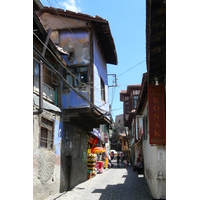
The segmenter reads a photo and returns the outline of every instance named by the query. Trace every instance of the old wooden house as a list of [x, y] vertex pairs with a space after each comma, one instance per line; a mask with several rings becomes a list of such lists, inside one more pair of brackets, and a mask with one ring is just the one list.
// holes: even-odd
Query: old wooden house
[[61, 83], [59, 86], [62, 117], [63, 122], [62, 131], [61, 158], [61, 180], [60, 191], [66, 191], [83, 181], [87, 180], [87, 163], [84, 157], [87, 151], [87, 134], [102, 125], [107, 126], [111, 123], [111, 117], [109, 107], [108, 90], [107, 63], [115, 65], [117, 64], [117, 55], [115, 46], [108, 21], [98, 16], [93, 17], [85, 14], [72, 12], [50, 7], [44, 7], [40, 10], [35, 12], [46, 32], [51, 31], [50, 38], [62, 58], [68, 67], [62, 66], [58, 74], [62, 76]]
[[47, 32], [42, 25], [36, 13], [43, 8], [42, 4], [36, 0], [33, 5], [33, 199], [35, 200], [44, 199], [53, 194], [60, 192], [60, 187], [61, 179], [60, 175], [61, 167], [61, 147], [62, 125], [61, 95], [60, 84], [61, 86], [61, 81], [58, 76], [58, 72], [62, 65], [66, 65], [66, 63], [50, 38], [51, 30]]
[[138, 101], [138, 105], [136, 110], [136, 114], [142, 116], [143, 126], [142, 146], [144, 161], [144, 172], [147, 183], [149, 187], [154, 198], [159, 199], [166, 199], [166, 128], [165, 124], [166, 96], [166, 0], [158, 0], [152, 1], [146, 0], [146, 51], [147, 73], [143, 74], [142, 82], [142, 86]]
[[138, 140], [138, 138], [136, 138], [137, 129], [136, 112], [137, 103], [139, 94], [140, 94], [141, 85], [137, 84], [133, 85], [129, 85], [127, 86], [127, 90], [122, 90], [120, 93], [120, 101], [124, 102], [123, 103], [123, 107], [124, 113], [123, 117], [124, 121], [124, 126], [128, 128], [128, 133], [126, 139], [128, 148], [126, 151], [128, 154], [130, 158], [131, 163], [134, 164], [135, 156], [135, 150], [134, 145]]

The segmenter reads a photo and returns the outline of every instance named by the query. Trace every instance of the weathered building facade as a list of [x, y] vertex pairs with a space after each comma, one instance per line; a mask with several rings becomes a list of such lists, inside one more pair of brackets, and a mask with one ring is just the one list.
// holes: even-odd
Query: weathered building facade
[[108, 126], [111, 122], [111, 118], [109, 108], [107, 71], [107, 63], [117, 65], [117, 56], [114, 41], [112, 37], [108, 21], [97, 16], [93, 17], [80, 13], [75, 13], [70, 11], [53, 8], [44, 7], [35, 13], [47, 33], [51, 29], [50, 39], [61, 56], [61, 60], [65, 62], [59, 69], [60, 83], [57, 89], [60, 93], [57, 97], [62, 114], [60, 123], [62, 140], [60, 144], [60, 192], [68, 190], [87, 179], [87, 162], [83, 158], [87, 153], [87, 135], [95, 128], [100, 128], [100, 125], [107, 126], [106, 131], [102, 131], [104, 143], [108, 143]]
[[135, 85], [129, 85], [127, 86], [127, 90], [122, 90], [120, 93], [120, 101], [124, 102], [123, 103], [124, 114], [123, 117], [124, 122], [124, 126], [128, 128], [128, 133], [126, 138], [128, 145], [128, 153], [130, 158], [130, 162], [134, 165], [135, 155], [136, 151], [135, 150], [134, 144], [139, 141], [136, 138], [136, 110], [138, 98], [140, 91], [141, 85], [137, 84]]
[[144, 171], [145, 177], [152, 194], [154, 198], [159, 199], [166, 199], [166, 127], [165, 122], [166, 99], [165, 101], [166, 93], [166, 1], [150, 1], [146, 0], [146, 51], [147, 73], [143, 74], [141, 91], [139, 96], [136, 114], [141, 116], [143, 124], [142, 146], [144, 161]]
[[[62, 122], [61, 99], [61, 92], [59, 86], [61, 82], [60, 81], [54, 72], [60, 69], [60, 62], [64, 64], [65, 62], [57, 50], [50, 38], [51, 31], [46, 32], [35, 12], [40, 10], [43, 7], [39, 1], [34, 1], [33, 12], [33, 200], [39, 200], [47, 198], [50, 194], [55, 194], [60, 192], [60, 184], [61, 150]], [[55, 57], [52, 56], [49, 50], [54, 53]]]

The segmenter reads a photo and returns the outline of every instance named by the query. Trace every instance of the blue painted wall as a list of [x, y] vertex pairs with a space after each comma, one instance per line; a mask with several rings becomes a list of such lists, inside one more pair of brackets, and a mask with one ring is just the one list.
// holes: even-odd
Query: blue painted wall
[[[89, 104], [78, 95], [72, 90], [71, 91], [67, 93], [68, 92], [64, 93], [63, 91], [62, 96], [62, 107], [63, 109], [72, 108], [89, 107]], [[79, 91], [85, 98], [89, 99], [89, 91], [85, 91], [79, 90]]]
[[[55, 120], [54, 133], [54, 144], [56, 147], [56, 155], [60, 155], [59, 156], [61, 155], [60, 148], [60, 144], [62, 136], [62, 129], [60, 121], [56, 119], [53, 120]], [[59, 131], [60, 129], [60, 133]]]
[[61, 30], [60, 33], [60, 47], [62, 47], [64, 51], [65, 51], [69, 52], [74, 51], [74, 56], [70, 59], [69, 60], [67, 56], [63, 56], [64, 60], [66, 61], [68, 66], [71, 66], [79, 64], [79, 65], [82, 64], [82, 65], [91, 63], [90, 62], [90, 35], [88, 31], [84, 30], [74, 30], [73, 33], [69, 31]]
[[[93, 54], [94, 62], [93, 66], [94, 70], [94, 104], [104, 110], [109, 112], [109, 103], [108, 86], [107, 71], [107, 67], [106, 62], [99, 47], [98, 42], [94, 33], [93, 38]], [[70, 51], [74, 48], [75, 56], [72, 60], [68, 60], [67, 56], [62, 56], [66, 61], [68, 65], [73, 67], [79, 64], [89, 64], [90, 58], [90, 43], [89, 39], [90, 37], [90, 33], [86, 31], [75, 31], [72, 33], [64, 31], [60, 31], [60, 46], [66, 51]], [[74, 108], [89, 107], [89, 104], [87, 103], [72, 90], [66, 92], [62, 92], [62, 108], [65, 109]], [[82, 94], [90, 101], [90, 88], [88, 87], [84, 90], [77, 90]], [[101, 98], [101, 78], [103, 79], [105, 86], [105, 102]]]
[[[76, 30], [72, 33], [69, 31], [62, 30], [61, 32], [60, 30], [60, 45], [63, 49], [65, 51], [69, 52], [74, 51], [74, 57], [70, 59], [65, 55], [61, 57], [66, 61], [68, 66], [74, 67], [83, 65], [84, 66], [89, 66], [90, 60], [90, 35], [89, 31], [83, 30]], [[76, 108], [89, 107], [89, 104], [84, 101], [86, 100], [84, 100], [72, 90], [68, 90], [67, 92], [63, 91], [62, 94], [62, 107], [63, 109]], [[81, 90], [76, 87], [76, 88], [83, 96], [89, 100], [90, 100], [90, 88], [88, 87], [84, 88], [84, 90]]]

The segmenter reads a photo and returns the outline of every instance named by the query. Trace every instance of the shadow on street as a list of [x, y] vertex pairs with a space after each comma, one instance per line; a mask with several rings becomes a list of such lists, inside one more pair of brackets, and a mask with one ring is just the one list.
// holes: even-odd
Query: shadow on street
[[[144, 177], [140, 178], [138, 176], [137, 172], [134, 172], [132, 166], [128, 166], [125, 168], [127, 172], [127, 175], [123, 175], [122, 178], [124, 178], [124, 183], [120, 183], [115, 185], [106, 185], [108, 186], [104, 189], [96, 189], [91, 193], [101, 193], [101, 195], [100, 200], [111, 199], [119, 199], [123, 200], [127, 199], [136, 200], [136, 199], [141, 200], [152, 200], [153, 198], [147, 185]], [[113, 168], [115, 172], [114, 173], [118, 173], [118, 169], [119, 171], [120, 169], [125, 167], [121, 165], [118, 168], [116, 163], [114, 163]], [[113, 173], [113, 176], [114, 178], [114, 174]]]

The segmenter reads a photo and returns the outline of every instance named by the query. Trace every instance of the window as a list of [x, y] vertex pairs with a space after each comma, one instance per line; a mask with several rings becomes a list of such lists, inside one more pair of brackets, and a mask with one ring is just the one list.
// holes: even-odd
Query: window
[[101, 77], [101, 98], [104, 102], [105, 100], [105, 85]]
[[126, 114], [129, 114], [129, 100], [126, 100], [125, 103], [125, 110]]
[[133, 90], [133, 95], [139, 95], [140, 91], [141, 90]]
[[138, 96], [134, 96], [134, 109], [136, 109], [137, 105]]
[[88, 83], [88, 67], [81, 67], [77, 68], [70, 68], [69, 71], [74, 75], [72, 75], [69, 73], [66, 74], [66, 79], [70, 85], [74, 86], [75, 87], [82, 86], [84, 82], [85, 83]]
[[41, 122], [41, 127], [40, 142], [40, 147], [48, 148], [49, 149], [53, 149], [53, 141], [54, 137], [53, 130], [54, 124], [53, 122], [46, 119], [42, 117]]
[[148, 121], [148, 116], [144, 116], [143, 119], [143, 139], [146, 140], [147, 140], [148, 131], [147, 128], [148, 124], [146, 123], [148, 123], [147, 119]]
[[38, 78], [39, 80], [39, 64], [35, 59], [33, 63], [34, 69], [34, 76]]

